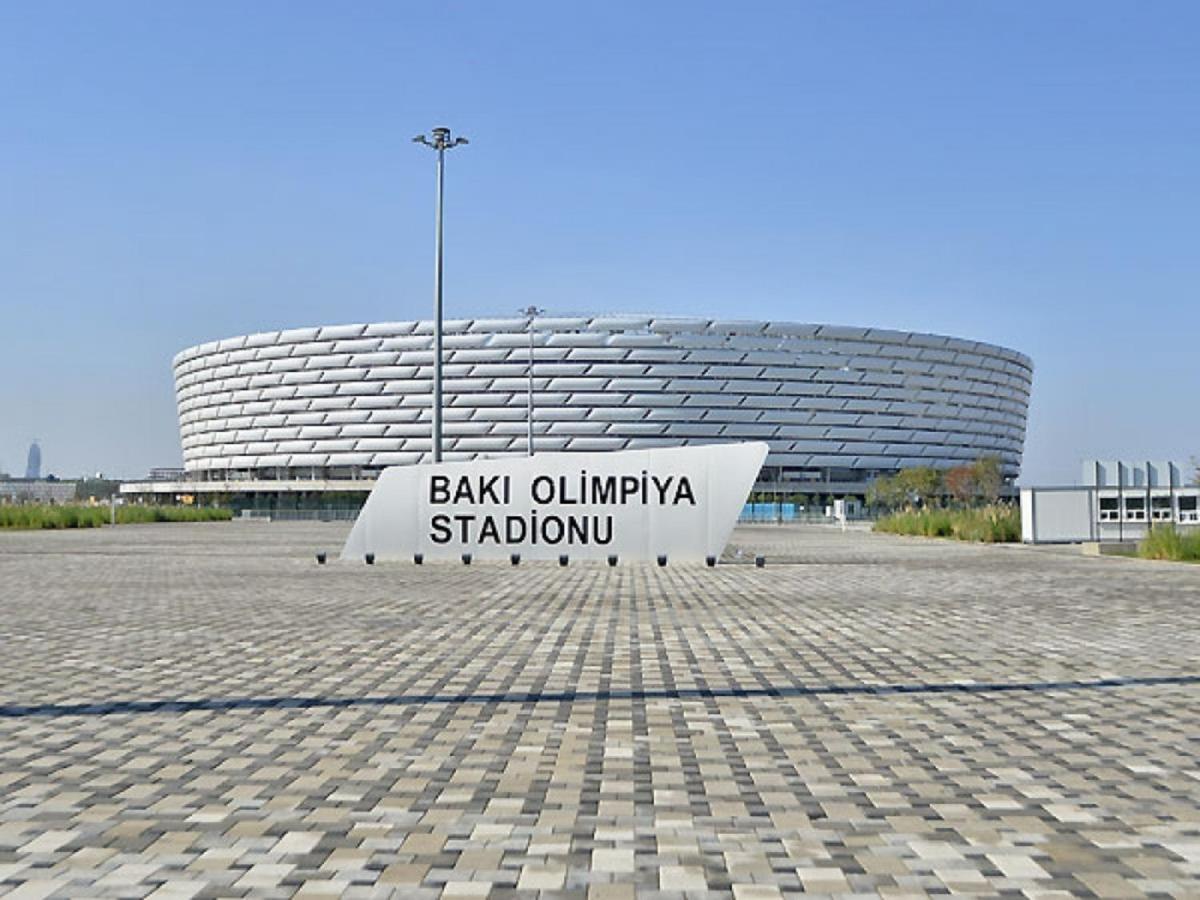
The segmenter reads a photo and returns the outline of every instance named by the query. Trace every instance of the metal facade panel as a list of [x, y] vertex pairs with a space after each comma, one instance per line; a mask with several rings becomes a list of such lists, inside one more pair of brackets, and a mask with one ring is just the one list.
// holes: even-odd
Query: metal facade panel
[[[559, 441], [546, 432], [555, 421], [580, 440], [603, 439], [605, 448], [635, 439], [676, 442], [769, 435], [773, 446], [767, 465], [818, 464], [793, 443], [820, 440], [815, 458], [843, 468], [890, 468], [918, 459], [947, 465], [987, 451], [1000, 455], [1007, 472], [1019, 467], [1031, 378], [1029, 358], [1012, 350], [936, 335], [800, 324], [604, 316], [600, 317], [544, 317], [535, 321], [537, 414], [545, 442]], [[189, 471], [281, 463], [284, 457], [304, 466], [351, 465], [353, 459], [415, 461], [428, 451], [432, 334], [428, 321], [295, 329], [213, 341], [175, 354], [173, 368], [185, 463]], [[522, 317], [447, 322], [446, 419], [458, 458], [470, 458], [474, 441], [491, 452], [523, 452], [528, 324]], [[311, 447], [269, 450], [314, 426], [321, 428]], [[348, 442], [391, 440], [389, 451], [347, 452]], [[407, 426], [412, 435], [380, 434], [392, 426]]]
[[376, 337], [388, 337], [410, 333], [416, 323], [410, 322], [385, 322], [378, 323], [368, 324], [363, 332], [363, 336]]

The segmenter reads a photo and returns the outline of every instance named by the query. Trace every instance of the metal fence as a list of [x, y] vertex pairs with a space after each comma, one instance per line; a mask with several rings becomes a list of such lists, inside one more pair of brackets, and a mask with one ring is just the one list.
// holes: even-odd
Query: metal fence
[[239, 518], [249, 520], [257, 519], [267, 521], [320, 521], [324, 522], [345, 521], [355, 521], [361, 508], [308, 509], [287, 509], [263, 510], [247, 509], [240, 511]]
[[[748, 503], [744, 505], [738, 519], [738, 523], [751, 524], [839, 524], [841, 520], [831, 513], [827, 515], [823, 507], [805, 506], [793, 503], [771, 503]], [[846, 521], [872, 521], [877, 517], [865, 511], [859, 511], [847, 515]]]

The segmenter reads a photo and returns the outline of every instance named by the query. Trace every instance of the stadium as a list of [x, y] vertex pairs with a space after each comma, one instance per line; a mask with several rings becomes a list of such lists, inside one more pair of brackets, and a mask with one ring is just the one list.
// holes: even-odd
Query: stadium
[[[771, 448], [760, 481], [830, 492], [862, 494], [871, 478], [909, 466], [950, 467], [985, 456], [996, 456], [1010, 482], [1019, 473], [1032, 377], [1032, 362], [1019, 352], [984, 343], [938, 335], [830, 325], [621, 315], [453, 320], [444, 325], [444, 458], [449, 461], [527, 453], [527, 392], [533, 379], [535, 451], [597, 451], [749, 440], [765, 440]], [[431, 461], [433, 325], [429, 320], [316, 327], [233, 337], [185, 349], [173, 361], [186, 483], [197, 488], [257, 484], [276, 493], [318, 484], [326, 489], [372, 481], [384, 467]]]

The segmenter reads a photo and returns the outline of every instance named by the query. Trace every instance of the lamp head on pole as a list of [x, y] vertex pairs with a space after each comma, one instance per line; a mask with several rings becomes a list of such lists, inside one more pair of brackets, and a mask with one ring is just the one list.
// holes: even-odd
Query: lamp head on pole
[[452, 137], [450, 129], [445, 127], [438, 127], [431, 130], [432, 137], [421, 134], [412, 139], [414, 143], [422, 144], [434, 150], [443, 151], [461, 145], [465, 145], [469, 143], [468, 139], [462, 136]]

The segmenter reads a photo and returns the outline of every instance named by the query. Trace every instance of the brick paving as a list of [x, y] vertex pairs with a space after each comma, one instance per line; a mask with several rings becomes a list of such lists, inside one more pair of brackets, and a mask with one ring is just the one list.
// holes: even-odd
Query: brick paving
[[1200, 569], [1018, 548], [984, 548], [810, 528], [740, 527], [727, 558], [768, 553], [768, 566], [439, 565], [315, 565], [314, 551], [339, 548], [344, 525], [238, 523], [124, 527], [93, 532], [0, 534], [0, 892], [15, 897], [321, 897], [771, 898], [794, 895], [1200, 896]]

